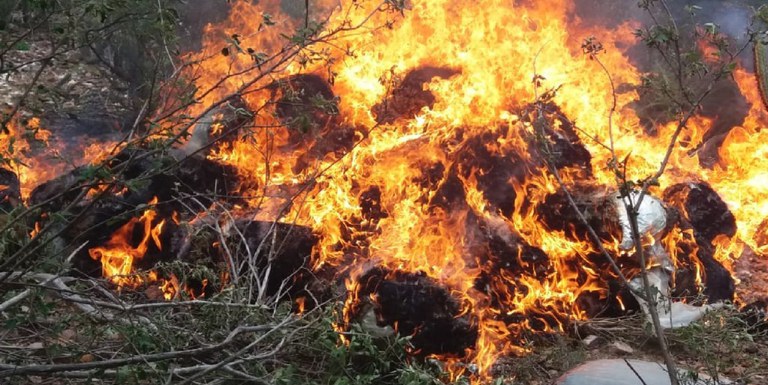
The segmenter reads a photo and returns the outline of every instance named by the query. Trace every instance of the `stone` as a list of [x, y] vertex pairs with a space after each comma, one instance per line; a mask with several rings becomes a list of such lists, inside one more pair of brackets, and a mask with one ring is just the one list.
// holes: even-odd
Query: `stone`
[[[631, 359], [602, 359], [600, 360], [590, 361], [570, 370], [560, 377], [554, 384], [558, 385], [666, 385], [670, 384], [666, 367], [663, 363]], [[691, 385], [702, 385], [714, 383], [712, 378], [704, 374], [698, 374], [685, 370], [678, 369], [679, 377], [683, 383]], [[729, 380], [719, 377], [719, 384], [732, 384]]]
[[594, 348], [601, 344], [603, 340], [599, 337], [595, 335], [589, 335], [582, 340], [582, 343], [588, 348]]
[[634, 349], [632, 347], [625, 343], [620, 341], [614, 341], [610, 346], [611, 350], [612, 350], [617, 353], [622, 354], [630, 354], [634, 353]]

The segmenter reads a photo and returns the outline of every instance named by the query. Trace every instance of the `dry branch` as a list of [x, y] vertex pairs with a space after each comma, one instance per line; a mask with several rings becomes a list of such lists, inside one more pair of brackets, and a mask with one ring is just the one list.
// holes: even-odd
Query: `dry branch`
[[[84, 371], [96, 369], [110, 369], [128, 365], [148, 363], [180, 358], [186, 358], [215, 352], [233, 343], [238, 335], [245, 333], [262, 332], [272, 332], [290, 323], [291, 318], [287, 318], [275, 325], [263, 325], [239, 327], [232, 331], [222, 342], [208, 346], [185, 350], [133, 356], [124, 358], [82, 363], [64, 364], [46, 364], [18, 365], [0, 364], [0, 378], [24, 375], [40, 375], [74, 371]], [[265, 335], [256, 340], [261, 341]]]

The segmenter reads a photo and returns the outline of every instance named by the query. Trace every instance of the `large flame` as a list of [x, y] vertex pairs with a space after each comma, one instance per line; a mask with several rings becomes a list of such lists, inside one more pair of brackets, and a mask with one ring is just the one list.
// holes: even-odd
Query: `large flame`
[[[437, 192], [425, 184], [434, 165], [451, 168], [462, 146], [474, 138], [490, 138], [483, 144], [487, 153], [505, 157], [516, 155], [526, 162], [525, 137], [532, 127], [516, 114], [516, 109], [535, 100], [537, 91], [560, 87], [552, 101], [584, 131], [581, 139], [592, 155], [596, 180], [609, 187], [615, 184], [613, 173], [606, 166], [611, 154], [590, 138], [607, 141], [610, 116], [617, 155], [621, 158], [631, 153], [631, 180], [651, 175], [658, 168], [676, 122], [658, 125], [656, 135], [647, 135], [630, 103], [639, 98], [631, 86], [640, 84], [641, 74], [623, 52], [633, 44], [632, 24], [624, 24], [611, 31], [582, 25], [569, 4], [558, 1], [527, 2], [525, 6], [498, 0], [485, 0], [459, 6], [452, 0], [409, 2], [410, 9], [389, 28], [336, 36], [331, 47], [352, 47], [353, 55], [333, 54], [335, 62], [292, 64], [277, 67], [285, 75], [307, 72], [331, 73], [343, 124], [359, 128], [358, 142], [345, 157], [323, 156], [296, 167], [309, 145], [296, 146], [292, 134], [269, 114], [259, 114], [254, 123], [260, 127], [274, 127], [257, 132], [255, 140], [243, 140], [219, 151], [214, 158], [239, 167], [244, 176], [263, 188], [252, 192], [264, 218], [282, 212], [273, 208], [287, 202], [271, 193], [282, 187], [291, 191], [303, 191], [295, 186], [312, 186], [284, 218], [312, 227], [321, 237], [313, 267], [333, 266], [350, 274], [348, 305], [356, 300], [356, 278], [368, 266], [379, 265], [395, 270], [422, 271], [451, 289], [479, 325], [478, 343], [469, 355], [484, 373], [499, 354], [524, 350], [514, 339], [522, 329], [562, 330], [562, 315], [577, 319], [585, 316], [575, 301], [583, 291], [604, 292], [597, 272], [581, 278], [579, 272], [592, 271], [587, 256], [594, 251], [589, 241], [574, 241], [560, 232], [552, 232], [538, 220], [536, 208], [558, 185], [543, 168], [527, 170], [527, 179], [506, 181], [516, 193], [512, 215], [502, 216], [486, 201], [477, 177], [491, 170], [476, 169], [462, 174], [461, 185], [468, 207], [457, 209], [430, 205]], [[712, 120], [695, 116], [689, 123], [684, 140], [675, 150], [660, 190], [675, 183], [701, 180], [707, 182], [724, 198], [738, 220], [738, 236], [717, 238], [717, 259], [729, 266], [745, 244], [759, 252], [765, 252], [767, 226], [761, 224], [768, 213], [765, 153], [766, 118], [751, 74], [739, 69], [734, 76], [752, 107], [743, 126], [732, 129], [722, 144], [719, 162], [711, 169], [701, 168], [694, 146], [699, 145]], [[218, 55], [226, 38], [236, 34], [237, 45], [272, 55], [283, 42], [278, 27], [294, 28], [300, 25], [288, 16], [281, 16], [275, 2], [236, 2], [227, 23], [208, 29], [200, 58], [207, 58], [195, 73], [200, 90], [215, 89], [204, 96], [203, 107], [250, 81], [253, 74], [233, 75], [253, 65], [238, 55]], [[491, 291], [505, 302], [501, 309], [488, 305], [488, 297], [473, 286], [484, 267], [467, 252], [471, 239], [465, 227], [469, 215], [477, 215], [541, 249], [550, 259], [553, 268], [543, 276], [494, 277]], [[451, 68], [450, 76], [435, 76], [424, 85], [434, 96], [433, 105], [385, 124], [377, 123], [376, 106], [390, 95], [390, 77], [423, 67]], [[356, 25], [371, 14], [370, 25], [383, 25], [391, 15], [373, 12], [378, 5], [344, 0], [329, 20], [329, 27]], [[545, 325], [504, 324], [498, 314], [558, 313], [559, 317], [541, 317]], [[582, 53], [581, 41], [594, 35], [606, 49], [599, 57], [609, 74]], [[677, 242], [691, 242], [691, 235], [680, 230], [672, 231], [663, 242], [676, 260]], [[251, 107], [266, 105], [271, 95], [263, 90], [244, 96]], [[617, 95], [615, 114], [611, 82], [625, 85]], [[380, 215], [370, 216], [361, 202], [373, 203]], [[279, 26], [264, 27], [265, 13]], [[581, 175], [573, 169], [565, 176], [570, 180]], [[265, 88], [272, 78], [256, 84]], [[537, 74], [538, 90], [531, 82]]]
[[[188, 73], [196, 80], [201, 101], [188, 111], [193, 116], [230, 94], [238, 94], [255, 111], [254, 134], [217, 149], [210, 157], [238, 168], [247, 185], [258, 186], [247, 193], [259, 218], [286, 220], [309, 226], [321, 237], [312, 262], [315, 269], [330, 267], [349, 275], [347, 307], [357, 300], [358, 278], [370, 266], [382, 266], [393, 271], [421, 272], [450, 289], [479, 328], [477, 344], [467, 355], [484, 374], [500, 354], [526, 351], [518, 339], [524, 329], [558, 331], [566, 327], [558, 320], [585, 318], [576, 298], [587, 292], [605, 295], [606, 289], [588, 256], [595, 253], [590, 240], [575, 241], [561, 231], [552, 231], [541, 222], [536, 208], [559, 187], [541, 163], [531, 161], [526, 140], [534, 128], [519, 110], [535, 100], [538, 93], [559, 87], [551, 102], [582, 129], [580, 138], [591, 154], [595, 180], [606, 186], [615, 186], [615, 176], [606, 165], [612, 154], [592, 139], [607, 141], [611, 125], [618, 158], [631, 154], [629, 179], [644, 178], [657, 170], [677, 122], [660, 123], [652, 136], [645, 131], [631, 103], [640, 98], [636, 90], [642, 75], [624, 52], [635, 43], [630, 22], [609, 30], [582, 24], [567, 1], [516, 2], [485, 0], [460, 5], [450, 0], [412, 1], [402, 17], [375, 10], [395, 2], [374, 3], [344, 0], [338, 6], [322, 4], [311, 10], [319, 16], [334, 10], [325, 27], [330, 29], [361, 24], [386, 27], [343, 32], [329, 37], [330, 43], [319, 45], [325, 56], [302, 52], [297, 60], [280, 63], [286, 32], [301, 27], [304, 21], [281, 14], [278, 1], [234, 2], [228, 22], [207, 28], [202, 51], [192, 56], [201, 62]], [[718, 162], [711, 168], [701, 168], [697, 150], [713, 120], [696, 116], [691, 119], [660, 183], [660, 191], [678, 182], [706, 181], [723, 197], [738, 221], [737, 236], [716, 238], [717, 259], [729, 267], [745, 246], [761, 254], [768, 251], [768, 213], [767, 136], [768, 117], [759, 100], [752, 73], [739, 69], [733, 75], [752, 108], [742, 126], [732, 128], [720, 147]], [[312, 72], [332, 81], [334, 94], [341, 97], [332, 127], [311, 127], [301, 135], [281, 122], [274, 110], [275, 78]], [[466, 226], [477, 217], [500, 234], [515, 234], [548, 256], [549, 270], [513, 277], [503, 271], [490, 278], [487, 290], [478, 290], [475, 283], [488, 266], [471, 252], [475, 235]], [[421, 68], [444, 68], [439, 75], [427, 76], [424, 86], [435, 98], [430, 103], [385, 122], [377, 114], [402, 76]], [[142, 256], [152, 235], [151, 217], [126, 224], [125, 232], [141, 221], [146, 228], [139, 248], [121, 244], [124, 234], [106, 247], [92, 250], [104, 263], [106, 275], [117, 282], [130, 271], [131, 260]], [[486, 174], [500, 171], [481, 168], [464, 169], [468, 156], [514, 159], [509, 165], [522, 169], [494, 188], [510, 190], [507, 214], [486, 199], [489, 188], [481, 182]], [[352, 129], [355, 145], [344, 148], [344, 155], [331, 151], [311, 152], [316, 141], [338, 127]], [[663, 241], [675, 261], [685, 242], [692, 244], [691, 232], [674, 228]], [[463, 204], [438, 204], [440, 187], [456, 182]], [[582, 52], [582, 42], [593, 35], [605, 47], [598, 62]], [[583, 169], [571, 168], [562, 171], [567, 182], [586, 176]], [[518, 324], [503, 321], [514, 315], [527, 316]], [[448, 170], [455, 170], [459, 182], [447, 180]], [[269, 67], [277, 76], [258, 77]], [[614, 110], [612, 85], [618, 85]], [[275, 54], [278, 59], [253, 65]], [[518, 264], [525, 269], [529, 264], [520, 258]], [[616, 241], [605, 247], [617, 251]], [[491, 306], [491, 296], [502, 303]]]

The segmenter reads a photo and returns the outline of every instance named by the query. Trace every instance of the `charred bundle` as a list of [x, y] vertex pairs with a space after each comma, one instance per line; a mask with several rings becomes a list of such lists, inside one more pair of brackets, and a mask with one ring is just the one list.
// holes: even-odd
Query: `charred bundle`
[[298, 174], [303, 171], [315, 161], [330, 155], [337, 158], [352, 149], [353, 144], [367, 134], [362, 127], [349, 126], [340, 116], [338, 106], [339, 98], [334, 93], [328, 81], [316, 74], [298, 74], [272, 83], [268, 87], [271, 93], [270, 103], [274, 105], [275, 113], [280, 121], [288, 129], [289, 141], [281, 150], [291, 152], [295, 151], [301, 153], [293, 166], [293, 171]]
[[[526, 139], [528, 154], [521, 154], [515, 149], [498, 147], [498, 140], [511, 134], [507, 125], [462, 137], [464, 133], [458, 129], [455, 140], [461, 145], [446, 153], [447, 161], [424, 166], [421, 179], [413, 181], [432, 193], [425, 203], [433, 213], [467, 213], [463, 225], [466, 264], [480, 271], [474, 283], [475, 292], [510, 329], [544, 332], [567, 329], [567, 324], [573, 315], [567, 309], [576, 308], [580, 314], [591, 318], [620, 316], [641, 309], [630, 290], [615, 273], [604, 255], [597, 251], [557, 263], [574, 274], [569, 278], [580, 288], [595, 280], [601, 288], [580, 291], [575, 303], [542, 301], [523, 312], [511, 312], [510, 307], [518, 298], [528, 296], [530, 279], [543, 283], [557, 272], [553, 261], [543, 250], [527, 242], [507, 224], [518, 209], [533, 210], [541, 224], [553, 232], [561, 232], [573, 241], [589, 241], [594, 251], [598, 248], [563, 191], [559, 189], [538, 203], [531, 202], [519, 187], [540, 170], [552, 167], [581, 176], [581, 181], [567, 185], [578, 207], [603, 244], [609, 244], [622, 236], [621, 208], [616, 204], [620, 194], [592, 179], [591, 156], [578, 139], [575, 126], [551, 102], [524, 108], [522, 121], [530, 123], [535, 132]], [[733, 280], [728, 272], [714, 257], [713, 239], [718, 236], [734, 236], [735, 223], [726, 206], [713, 190], [704, 184], [689, 184], [690, 188], [671, 186], [664, 197], [668, 220], [658, 239], [674, 247], [676, 267], [672, 280], [671, 295], [691, 302], [731, 300], [734, 293]], [[425, 330], [438, 329], [444, 312], [413, 313], [385, 308], [381, 304], [401, 303], [401, 292], [373, 289], [369, 287], [413, 287], [412, 277], [379, 270], [357, 279], [361, 287], [356, 294], [360, 298], [373, 295], [376, 318], [381, 325], [398, 325], [398, 332], [410, 334], [411, 328], [402, 325], [430, 325], [415, 329], [414, 346], [432, 352], [435, 347], [419, 345], [429, 338], [415, 338]], [[346, 236], [363, 238], [349, 242], [355, 249], [348, 250], [348, 255], [367, 256], [366, 239], [376, 232], [376, 224], [389, 215], [381, 204], [381, 189], [372, 185], [358, 196], [363, 218], [351, 219]], [[622, 270], [634, 277], [641, 271], [636, 254], [630, 249], [612, 256]], [[475, 212], [467, 201], [468, 181], [472, 181], [489, 206], [486, 212]], [[425, 289], [421, 294], [431, 299], [436, 293]], [[430, 280], [429, 287], [439, 284]], [[671, 239], [682, 233], [682, 239]], [[677, 209], [676, 202], [684, 205]]]
[[[714, 239], [721, 236], [729, 238], [734, 236], [737, 230], [734, 216], [720, 197], [707, 183], [695, 183], [673, 185], [664, 192], [664, 198], [669, 207], [670, 217], [678, 219], [673, 225], [685, 233], [690, 229], [693, 235], [693, 242], [677, 243], [686, 249], [680, 255], [684, 258], [678, 265], [675, 278], [675, 295], [681, 297], [693, 297], [701, 293], [711, 302], [733, 300], [735, 289], [734, 281], [729, 271], [714, 258], [715, 250]], [[696, 266], [691, 262], [697, 262], [703, 266], [703, 280], [704, 290], [696, 289]]]
[[[727, 269], [714, 258], [714, 247], [711, 242], [717, 235], [734, 236], [735, 230], [733, 216], [715, 192], [705, 184], [692, 183], [672, 186], [665, 192], [664, 199], [667, 205], [667, 226], [661, 236], [662, 243], [674, 246], [675, 250], [666, 250], [675, 255], [676, 268], [674, 273], [672, 296], [678, 298], [686, 298], [693, 301], [703, 295], [708, 302], [715, 302], [733, 299], [735, 289], [733, 279]], [[614, 195], [601, 188], [590, 185], [569, 186], [578, 207], [602, 241], [608, 243], [621, 233], [617, 209], [613, 203]], [[540, 218], [551, 230], [562, 231], [573, 240], [592, 240], [585, 226], [577, 216], [563, 192], [558, 192], [548, 197], [544, 204], [539, 207]], [[587, 258], [597, 271], [602, 272], [601, 277], [611, 288], [621, 284], [603, 255], [595, 253]], [[622, 268], [637, 272], [640, 268], [632, 250], [624, 256], [618, 255], [613, 256]], [[607, 314], [615, 314], [615, 307], [609, 304], [605, 309], [614, 309]], [[626, 290], [622, 290], [625, 295], [620, 295], [623, 300], [628, 298]], [[677, 235], [681, 239], [671, 239]]]
[[424, 89], [425, 85], [436, 78], [447, 79], [461, 72], [451, 68], [426, 66], [409, 71], [403, 78], [392, 73], [389, 79], [383, 79], [388, 87], [388, 94], [382, 102], [373, 106], [372, 111], [377, 123], [384, 124], [390, 124], [399, 119], [409, 119], [415, 117], [424, 107], [431, 108], [435, 102], [435, 96], [429, 91]]
[[[210, 217], [179, 227], [172, 233], [171, 250], [175, 259], [187, 263], [192, 266], [207, 266], [216, 272], [226, 272], [230, 281], [248, 282], [246, 286], [262, 292], [267, 296], [273, 296], [295, 298], [306, 295], [313, 281], [309, 268], [310, 255], [317, 239], [308, 227], [276, 222], [238, 219], [217, 228]], [[316, 292], [308, 297], [322, 298], [324, 293]]]
[[[172, 235], [178, 228], [179, 220], [205, 210], [215, 204], [229, 206], [239, 201], [239, 177], [236, 169], [208, 159], [204, 156], [210, 148], [231, 139], [245, 123], [248, 112], [234, 110], [238, 102], [234, 100], [214, 109], [201, 120], [195, 128], [196, 137], [180, 148], [163, 149], [146, 147], [127, 147], [100, 164], [80, 166], [65, 174], [41, 184], [33, 189], [24, 203], [35, 209], [39, 216], [28, 216], [30, 227], [41, 228], [47, 226], [56, 236], [52, 243], [61, 252], [69, 252], [64, 248], [88, 242], [91, 248], [112, 242], [116, 232], [121, 228], [124, 245], [135, 254], [140, 243], [150, 257], [136, 260], [136, 269], [151, 268], [157, 261], [173, 259], [173, 252], [169, 246]], [[99, 276], [102, 269], [101, 262], [90, 257], [88, 248], [83, 248], [74, 259], [74, 271], [91, 276]], [[8, 188], [2, 190], [4, 207], [18, 205], [20, 201], [18, 181], [15, 174], [4, 169], [0, 177], [8, 179]], [[157, 232], [151, 236], [156, 239], [148, 243], [145, 225]], [[143, 218], [147, 211], [152, 211], [152, 219]], [[43, 236], [34, 241], [46, 242]]]
[[16, 174], [11, 171], [4, 168], [0, 168], [0, 211], [5, 212], [10, 211], [21, 204], [20, 182]]
[[461, 304], [451, 295], [449, 291], [430, 278], [417, 272], [392, 271], [382, 268], [373, 268], [359, 278], [359, 286], [356, 296], [361, 300], [354, 304], [349, 314], [352, 319], [363, 317], [367, 312], [372, 311], [379, 327], [390, 326], [402, 336], [411, 336], [411, 342], [419, 355], [442, 354], [463, 355], [466, 349], [473, 347], [477, 338], [477, 326], [473, 325], [468, 316], [462, 314]]
[[[574, 315], [592, 317], [619, 316], [640, 306], [600, 252], [555, 259], [511, 226], [518, 210], [527, 210], [544, 229], [578, 242], [609, 244], [623, 235], [617, 192], [599, 185], [593, 176], [591, 155], [579, 139], [576, 126], [550, 101], [519, 107], [519, 124], [502, 123], [484, 130], [457, 128], [454, 133], [433, 143], [422, 137], [406, 141], [386, 155], [406, 158], [427, 143], [441, 153], [434, 158], [415, 158], [408, 166], [419, 170], [405, 182], [422, 188], [417, 201], [431, 216], [455, 218], [463, 232], [455, 242], [461, 245], [465, 265], [478, 271], [469, 293], [456, 294], [453, 287], [419, 271], [402, 271], [386, 264], [350, 277], [337, 276], [361, 269], [324, 265], [337, 271], [312, 271], [310, 262], [320, 235], [303, 226], [248, 219], [253, 213], [223, 220], [203, 213], [214, 207], [229, 209], [238, 204], [246, 206], [237, 169], [206, 158], [206, 151], [233, 140], [253, 118], [244, 101], [236, 97], [205, 114], [195, 126], [191, 138], [181, 147], [164, 151], [148, 148], [125, 149], [100, 166], [82, 167], [36, 187], [28, 201], [46, 213], [62, 209], [74, 219], [59, 230], [64, 244], [77, 245], [86, 240], [97, 246], [113, 246], [115, 234], [122, 233], [130, 250], [142, 248], [143, 255], [135, 260], [135, 269], [151, 270], [161, 261], [176, 261], [192, 266], [202, 266], [217, 274], [218, 279], [180, 276], [180, 281], [198, 293], [212, 294], [228, 281], [244, 282], [259, 297], [318, 299], [331, 298], [333, 293], [316, 289], [316, 276], [354, 279], [354, 291], [348, 294], [345, 323], [373, 317], [378, 327], [389, 327], [410, 338], [416, 353], [462, 355], [476, 344], [478, 333], [476, 306], [481, 306], [512, 331], [548, 332], [563, 329]], [[659, 239], [667, 246], [672, 244], [676, 268], [671, 284], [672, 296], [713, 301], [732, 300], [735, 286], [729, 273], [713, 256], [718, 238], [735, 236], [736, 220], [711, 186], [699, 182], [675, 185], [664, 192], [667, 220]], [[339, 159], [370, 133], [348, 124], [339, 114], [338, 99], [329, 82], [315, 74], [292, 75], [267, 86], [268, 100], [288, 139], [277, 151], [293, 155], [292, 171], [302, 173], [319, 159]], [[347, 263], [377, 259], [369, 245], [381, 231], [380, 225], [395, 214], [382, 201], [387, 186], [355, 183], [359, 211], [340, 224], [338, 249]], [[412, 118], [437, 100], [424, 86], [435, 79], [447, 79], [459, 74], [455, 69], [425, 66], [389, 80], [387, 96], [370, 111], [378, 124], [388, 125]], [[581, 288], [596, 280], [600, 287], [581, 291], [573, 304], [571, 299], [540, 300], [519, 312], [514, 302], [561, 272], [565, 268], [573, 285]], [[581, 179], [566, 186], [588, 223], [583, 224], [562, 189], [547, 194], [527, 185], [530, 180], [557, 169]], [[11, 209], [20, 202], [18, 177], [0, 168], [0, 208]], [[98, 276], [103, 268], [106, 254], [83, 250], [74, 265], [83, 274]], [[623, 270], [635, 276], [641, 269], [631, 250], [612, 256]], [[469, 199], [480, 193], [483, 209]], [[592, 239], [588, 226], [595, 230], [599, 240]], [[475, 303], [469, 305], [462, 296], [471, 296]], [[543, 201], [532, 200], [535, 192]], [[40, 217], [38, 223], [53, 219]]]

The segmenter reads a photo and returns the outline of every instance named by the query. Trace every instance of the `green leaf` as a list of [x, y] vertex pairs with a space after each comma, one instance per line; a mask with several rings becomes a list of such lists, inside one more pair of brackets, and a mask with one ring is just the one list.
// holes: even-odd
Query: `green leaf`
[[15, 137], [11, 137], [9, 140], [7, 149], [7, 153], [9, 154], [13, 154], [14, 152], [14, 144], [16, 139]]
[[263, 19], [262, 23], [267, 26], [271, 26], [275, 24], [274, 20], [273, 20], [271, 15], [269, 13], [265, 13], [262, 15]]
[[758, 18], [762, 20], [764, 23], [768, 23], [768, 5], [761, 5], [757, 10], [757, 14]]
[[702, 7], [695, 5], [686, 5], [684, 8], [686, 11], [692, 15], [695, 15], [697, 11], [699, 11], [703, 9]]
[[711, 22], [709, 23], [705, 23], [704, 25], [706, 34], [713, 35], [717, 34], [718, 27], [717, 26], [717, 25]]
[[14, 47], [15, 50], [20, 51], [29, 51], [30, 47], [29, 43], [25, 41], [19, 41]]
[[[756, 75], [758, 83], [758, 88], [762, 97], [765, 106], [768, 106], [768, 45], [762, 44], [755, 44], [754, 49], [754, 53], [756, 68]], [[768, 7], [764, 8], [768, 9]]]

